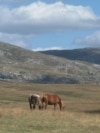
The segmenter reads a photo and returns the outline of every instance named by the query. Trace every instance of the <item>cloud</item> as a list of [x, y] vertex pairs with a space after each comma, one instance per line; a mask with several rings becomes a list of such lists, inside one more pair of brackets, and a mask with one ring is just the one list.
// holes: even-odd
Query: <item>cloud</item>
[[75, 42], [73, 43], [87, 46], [96, 47], [100, 47], [100, 31], [98, 31], [94, 33], [90, 35], [89, 35], [84, 38], [79, 39], [75, 40]]
[[96, 27], [100, 27], [100, 18], [96, 16], [95, 15], [92, 10], [88, 7], [78, 6], [67, 5], [62, 3], [63, 2], [57, 2], [52, 4], [48, 4], [41, 2], [35, 2], [31, 4], [26, 6], [19, 6], [21, 7], [11, 9], [7, 7], [0, 6], [0, 17], [1, 15], [0, 22], [0, 31], [2, 32], [18, 34], [39, 34], [44, 32], [55, 31], [61, 31], [69, 29], [82, 28], [87, 28], [87, 27], [91, 28]]
[[37, 48], [32, 50], [35, 51], [41, 51], [54, 50], [62, 50], [64, 48], [60, 47], [55, 46], [55, 47], [43, 48]]
[[[76, 6], [65, 4], [61, 2], [57, 2], [49, 4], [43, 2], [37, 1], [39, 2], [34, 2], [28, 5], [25, 5], [17, 7], [10, 7], [1, 5], [0, 8], [0, 23], [1, 41], [6, 35], [6, 40], [15, 44], [16, 43], [22, 44], [23, 45], [21, 46], [26, 45], [27, 35], [29, 40], [29, 36], [33, 37], [36, 35], [37, 35], [48, 32], [56, 31], [60, 32], [61, 31], [65, 31], [70, 29], [72, 30], [81, 29], [85, 29], [89, 28], [91, 29], [96, 28], [100, 28], [100, 17], [96, 16], [90, 7], [78, 6]], [[14, 0], [9, 0], [12, 1]], [[9, 37], [12, 36], [11, 38]]]
[[27, 47], [28, 43], [28, 42], [33, 36], [31, 38], [31, 35], [27, 36], [29, 35], [23, 35], [13, 34], [1, 33], [0, 31], [0, 41], [13, 44], [14, 45], [20, 46], [23, 47]]

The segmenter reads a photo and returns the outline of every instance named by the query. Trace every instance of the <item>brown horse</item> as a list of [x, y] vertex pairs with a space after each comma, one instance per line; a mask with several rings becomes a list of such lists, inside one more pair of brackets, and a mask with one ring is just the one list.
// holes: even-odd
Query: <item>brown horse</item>
[[54, 111], [58, 103], [60, 110], [64, 110], [64, 104], [62, 100], [58, 95], [52, 94], [44, 94], [42, 98], [41, 99], [42, 103], [42, 107], [45, 102], [45, 110], [47, 107], [47, 105], [54, 105]]
[[33, 94], [29, 96], [28, 99], [30, 107], [30, 109], [35, 109], [36, 107], [37, 104], [38, 106], [39, 107], [37, 108], [42, 109], [42, 104], [40, 96], [36, 94]]

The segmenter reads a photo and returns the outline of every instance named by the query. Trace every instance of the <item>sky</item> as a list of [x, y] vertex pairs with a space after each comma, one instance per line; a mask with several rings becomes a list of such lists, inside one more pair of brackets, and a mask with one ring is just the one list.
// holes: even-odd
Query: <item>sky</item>
[[0, 40], [1, 42], [5, 42], [18, 46], [35, 51], [41, 50], [66, 49], [75, 49], [89, 47], [100, 47], [100, 11], [99, 0], [58, 0], [7, 0], [0, 0]]

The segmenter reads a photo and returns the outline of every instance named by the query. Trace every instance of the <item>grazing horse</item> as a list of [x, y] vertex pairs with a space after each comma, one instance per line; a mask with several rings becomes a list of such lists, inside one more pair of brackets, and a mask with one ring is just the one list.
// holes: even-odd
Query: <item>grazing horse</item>
[[36, 94], [31, 94], [33, 95], [30, 95], [28, 99], [30, 107], [30, 109], [35, 109], [37, 104], [40, 110], [41, 108], [42, 110], [42, 105], [40, 96]]
[[47, 107], [47, 105], [54, 105], [54, 111], [58, 103], [60, 110], [64, 110], [64, 106], [65, 107], [63, 102], [61, 98], [57, 95], [53, 94], [44, 94], [42, 98], [41, 99], [42, 103], [42, 107], [45, 102], [45, 110]]

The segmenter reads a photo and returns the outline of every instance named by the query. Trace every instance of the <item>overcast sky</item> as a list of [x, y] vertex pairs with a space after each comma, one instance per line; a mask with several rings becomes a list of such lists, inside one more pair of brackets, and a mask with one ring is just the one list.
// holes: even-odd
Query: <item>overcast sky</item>
[[0, 0], [0, 41], [6, 42], [9, 43], [29, 49], [36, 50], [58, 49], [71, 49], [89, 47], [100, 47], [100, 11], [99, 0], [59, 0], [61, 1], [55, 0]]

